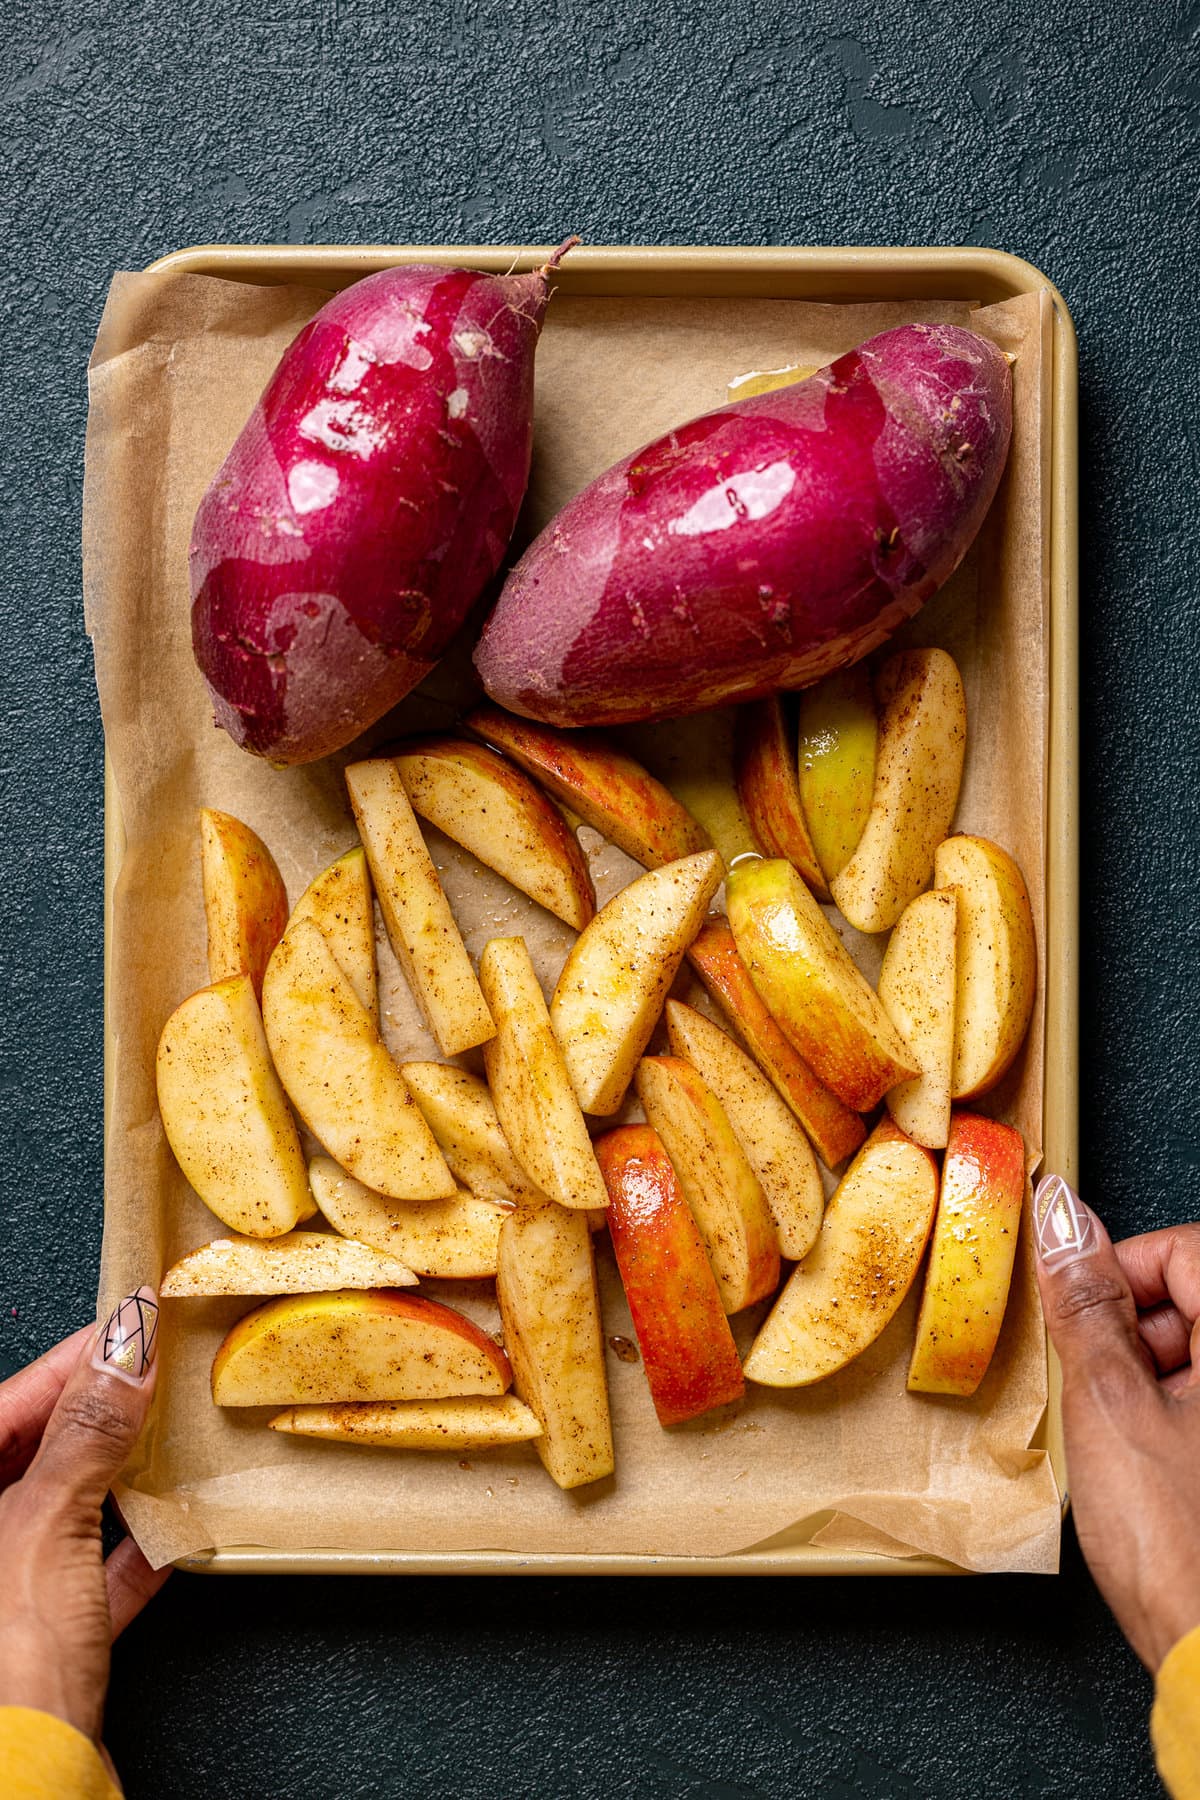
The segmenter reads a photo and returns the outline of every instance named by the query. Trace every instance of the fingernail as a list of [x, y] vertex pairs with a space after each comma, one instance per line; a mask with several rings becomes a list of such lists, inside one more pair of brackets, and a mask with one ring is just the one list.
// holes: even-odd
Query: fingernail
[[120, 1301], [97, 1336], [92, 1358], [92, 1365], [138, 1385], [144, 1380], [153, 1366], [157, 1350], [158, 1302], [153, 1288], [144, 1286]]
[[1050, 1266], [1091, 1254], [1098, 1246], [1094, 1214], [1061, 1176], [1049, 1174], [1039, 1182], [1033, 1197], [1033, 1214], [1038, 1253], [1043, 1264]]

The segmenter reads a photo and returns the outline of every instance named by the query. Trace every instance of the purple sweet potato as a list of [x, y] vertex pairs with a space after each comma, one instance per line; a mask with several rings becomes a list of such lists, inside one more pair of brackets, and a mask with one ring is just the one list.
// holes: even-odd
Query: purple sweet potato
[[696, 419], [629, 456], [583, 490], [551, 521], [512, 570], [477, 648], [476, 665], [490, 696], [511, 711], [559, 726], [610, 724], [693, 711], [787, 687], [803, 687], [877, 647], [947, 579], [965, 554], [988, 510], [1004, 468], [1011, 431], [1011, 379], [1005, 356], [988, 341], [961, 327], [913, 324], [881, 334], [801, 383], [742, 401]]
[[216, 718], [239, 744], [278, 763], [304, 763], [348, 743], [426, 675], [501, 562], [526, 488], [532, 441], [533, 359], [546, 304], [550, 265], [532, 274], [502, 278], [429, 266], [401, 266], [369, 276], [332, 298], [293, 341], [199, 507], [190, 548], [193, 649], [211, 690]]

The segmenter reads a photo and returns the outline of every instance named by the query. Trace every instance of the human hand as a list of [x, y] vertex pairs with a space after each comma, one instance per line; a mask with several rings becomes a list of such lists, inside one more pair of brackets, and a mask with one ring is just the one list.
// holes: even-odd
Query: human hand
[[1079, 1543], [1098, 1586], [1138, 1656], [1153, 1673], [1175, 1643], [1200, 1623], [1200, 1224], [1186, 1224], [1113, 1243], [1097, 1217], [1058, 1176], [1048, 1176], [1033, 1196], [1039, 1279], [1048, 1331], [1062, 1364], [1064, 1428], [1071, 1500]]
[[51, 1712], [99, 1743], [112, 1642], [159, 1588], [170, 1571], [153, 1571], [131, 1538], [125, 1538], [105, 1561], [101, 1538], [101, 1511], [108, 1490], [129, 1456], [147, 1416], [153, 1396], [158, 1309], [153, 1291], [146, 1287], [121, 1302], [103, 1328], [85, 1327], [0, 1386], [0, 1703]]

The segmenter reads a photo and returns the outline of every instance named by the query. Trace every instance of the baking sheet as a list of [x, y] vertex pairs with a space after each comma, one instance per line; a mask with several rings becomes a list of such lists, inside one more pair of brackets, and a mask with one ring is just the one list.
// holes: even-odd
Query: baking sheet
[[[1046, 1455], [1028, 1448], [1046, 1403], [1045, 1352], [1027, 1248], [1023, 1245], [1001, 1348], [979, 1395], [968, 1402], [908, 1396], [903, 1387], [912, 1328], [912, 1301], [869, 1353], [832, 1381], [788, 1395], [755, 1388], [739, 1407], [671, 1434], [658, 1430], [640, 1369], [609, 1357], [619, 1467], [615, 1479], [571, 1496], [556, 1491], [528, 1449], [471, 1458], [399, 1456], [283, 1441], [261, 1429], [263, 1415], [219, 1414], [206, 1393], [212, 1350], [247, 1301], [187, 1303], [164, 1309], [162, 1397], [120, 1501], [149, 1557], [158, 1563], [212, 1545], [716, 1556], [768, 1542], [818, 1512], [837, 1515], [817, 1535], [825, 1547], [934, 1554], [971, 1569], [1054, 1567], [1060, 1506]], [[240, 814], [271, 843], [292, 896], [355, 836], [339, 778], [344, 759], [282, 774], [241, 753], [213, 725], [189, 646], [185, 543], [195, 504], [283, 347], [323, 296], [293, 287], [255, 288], [199, 276], [142, 275], [116, 278], [93, 360], [85, 503], [85, 592], [108, 744], [128, 839], [112, 906], [110, 1025], [113, 1045], [102, 1306], [219, 1229], [175, 1170], [154, 1111], [153, 1049], [167, 1012], [206, 977], [194, 810], [207, 802]], [[1049, 299], [1033, 294], [972, 314], [961, 304], [832, 306], [786, 301], [562, 297], [554, 303], [539, 355], [535, 465], [524, 531], [532, 530], [598, 470], [659, 430], [724, 400], [727, 380], [751, 368], [826, 361], [877, 330], [913, 317], [970, 320], [1015, 354], [1016, 424], [1010, 472], [980, 548], [901, 640], [942, 642], [960, 658], [969, 697], [971, 742], [958, 824], [1004, 841], [1025, 868], [1042, 936], [1047, 695], [1047, 410]], [[544, 983], [551, 986], [571, 934], [452, 847], [435, 840], [435, 853], [472, 952], [495, 933], [524, 930]], [[373, 735], [447, 721], [460, 698], [467, 657], [454, 656]], [[1037, 1148], [1041, 1115], [1041, 1001], [1026, 1057], [995, 1102]], [[434, 1055], [384, 940], [380, 955], [387, 1035], [398, 1055]], [[607, 1336], [632, 1335], [608, 1254], [600, 1259]], [[633, 872], [618, 852], [590, 838], [602, 896]], [[491, 1324], [491, 1302], [477, 1291], [465, 1307]], [[744, 1342], [758, 1314], [735, 1322]]]

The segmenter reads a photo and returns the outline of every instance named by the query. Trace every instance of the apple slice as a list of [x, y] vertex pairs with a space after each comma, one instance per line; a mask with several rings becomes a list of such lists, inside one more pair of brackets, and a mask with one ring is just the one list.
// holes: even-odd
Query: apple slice
[[810, 1142], [780, 1094], [748, 1055], [722, 1029], [690, 1006], [669, 999], [666, 1006], [671, 1053], [691, 1064], [718, 1099], [761, 1186], [776, 1227], [780, 1251], [789, 1260], [800, 1260], [811, 1248], [820, 1227], [824, 1206], [824, 1190]]
[[433, 1279], [483, 1279], [495, 1276], [500, 1226], [509, 1208], [461, 1189], [448, 1199], [410, 1202], [383, 1197], [349, 1175], [331, 1158], [317, 1157], [309, 1165], [309, 1179], [323, 1215], [339, 1234], [399, 1260], [421, 1277]]
[[167, 1020], [158, 1043], [156, 1066], [158, 1102], [166, 1137], [184, 1175], [206, 1205], [229, 1228], [257, 1238], [280, 1236], [312, 1211], [299, 1135], [272, 1062], [251, 977], [242, 973], [190, 995]]
[[958, 890], [957, 983], [952, 1091], [955, 1099], [976, 1097], [996, 1086], [1015, 1060], [1028, 1030], [1036, 993], [1037, 949], [1030, 899], [1019, 867], [1007, 852], [986, 839], [960, 834], [944, 840], [935, 854], [935, 887]]
[[863, 932], [880, 932], [892, 927], [909, 901], [930, 884], [935, 850], [950, 828], [958, 798], [966, 741], [966, 704], [961, 677], [953, 659], [943, 650], [932, 648], [897, 653], [884, 663], [875, 686], [882, 707], [872, 805], [855, 852], [831, 884], [832, 897], [849, 923]]
[[702, 926], [710, 901], [725, 876], [721, 858], [714, 849], [650, 870], [612, 898], [577, 940], [560, 973], [549, 1012], [580, 1107], [586, 1112], [607, 1117], [619, 1109], [639, 1059], [653, 1031], [686, 950]]
[[823, 1162], [832, 1170], [857, 1149], [867, 1135], [862, 1120], [826, 1087], [787, 1039], [755, 988], [724, 916], [710, 916], [688, 951], [688, 961], [804, 1128]]
[[575, 930], [582, 930], [595, 913], [595, 894], [587, 864], [575, 835], [556, 806], [524, 775], [488, 746], [445, 735], [414, 740], [395, 747], [394, 759], [415, 812]]
[[341, 1165], [373, 1189], [397, 1199], [430, 1200], [455, 1194], [455, 1183], [435, 1141], [367, 1012], [320, 930], [308, 919], [291, 924], [269, 962], [264, 983], [263, 1014], [267, 1040], [282, 1084], [313, 1135]]
[[655, 1410], [662, 1427], [678, 1424], [743, 1396], [744, 1384], [740, 1361], [703, 1241], [661, 1140], [649, 1126], [637, 1125], [614, 1130], [598, 1140], [595, 1152], [609, 1192], [609, 1230]]
[[375, 949], [374, 905], [366, 854], [360, 845], [343, 854], [313, 880], [294, 907], [292, 920], [309, 919], [322, 932], [338, 965], [347, 976], [357, 996], [378, 1028], [379, 1020]]
[[710, 847], [706, 831], [670, 793], [641, 766], [598, 735], [586, 732], [561, 732], [516, 717], [486, 703], [474, 709], [463, 721], [467, 729], [508, 755], [578, 817], [650, 869]]
[[395, 763], [385, 758], [350, 764], [344, 774], [391, 945], [443, 1056], [457, 1054], [486, 1041], [495, 1029], [466, 950]]
[[242, 973], [250, 975], [256, 995], [260, 997], [265, 966], [286, 925], [288, 916], [287, 894], [279, 870], [267, 846], [253, 830], [235, 817], [215, 809], [205, 808], [200, 811], [202, 882], [207, 929], [209, 978], [213, 984]]
[[498, 1118], [504, 1135], [534, 1186], [566, 1208], [606, 1208], [607, 1196], [580, 1107], [523, 938], [493, 939], [485, 947], [479, 968], [483, 987], [497, 1024], [497, 1033], [484, 1048], [485, 1065]]
[[648, 1121], [660, 1137], [677, 1174], [685, 1198], [699, 1228], [726, 1312], [732, 1315], [770, 1294], [779, 1282], [780, 1260], [777, 1236], [763, 1191], [717, 1098], [691, 1065], [674, 1056], [642, 1058], [635, 1081]]
[[759, 847], [769, 856], [782, 857], [792, 862], [817, 897], [827, 901], [829, 892], [801, 804], [795, 745], [790, 736], [780, 695], [775, 694], [740, 708], [736, 736], [736, 777], [738, 791]]
[[912, 1054], [795, 868], [780, 858], [741, 863], [728, 874], [726, 889], [730, 925], [738, 949], [765, 1004], [801, 1055], [846, 1105], [860, 1112], [870, 1111], [896, 1082], [919, 1074]]
[[513, 1375], [507, 1358], [496, 1343], [460, 1312], [419, 1296], [388, 1289], [280, 1297], [266, 1302], [235, 1324], [218, 1348], [212, 1367], [212, 1399], [219, 1406], [303, 1405], [353, 1401], [427, 1400], [465, 1395], [500, 1395], [508, 1390]]
[[376, 1448], [434, 1451], [481, 1451], [533, 1440], [541, 1436], [541, 1427], [534, 1413], [511, 1393], [502, 1396], [292, 1407], [268, 1421], [269, 1428], [281, 1433]]
[[741, 854], [756, 852], [758, 845], [739, 796], [734, 773], [735, 706], [675, 718], [631, 725], [621, 729], [620, 741], [699, 823], [728, 867]]
[[547, 1198], [527, 1176], [504, 1135], [487, 1082], [459, 1067], [431, 1062], [413, 1062], [400, 1065], [402, 1074], [456, 1178], [478, 1196], [515, 1204], [544, 1204]]
[[974, 1394], [992, 1360], [1007, 1305], [1026, 1184], [1024, 1143], [1016, 1129], [982, 1116], [956, 1111], [950, 1127], [928, 1265], [907, 1386], [910, 1391], [965, 1396]]
[[160, 1285], [160, 1295], [171, 1298], [223, 1295], [263, 1295], [412, 1286], [418, 1277], [403, 1261], [359, 1243], [325, 1232], [294, 1231], [267, 1242], [242, 1236], [214, 1240], [189, 1252], [167, 1271]]
[[869, 667], [864, 662], [831, 675], [799, 695], [798, 775], [801, 804], [826, 881], [832, 881], [849, 861], [857, 847], [870, 810], [874, 788], [878, 731], [877, 712]]
[[891, 1088], [886, 1104], [897, 1125], [918, 1143], [930, 1148], [944, 1148], [949, 1133], [955, 1012], [957, 903], [954, 889], [932, 890], [918, 895], [904, 910], [890, 937], [879, 977], [878, 994], [887, 1012], [908, 1045], [922, 1073]]
[[727, 396], [729, 403], [760, 395], [806, 380], [818, 370], [812, 365], [786, 365], [769, 371], [751, 371], [730, 381], [727, 387]]
[[794, 1270], [756, 1339], [743, 1368], [747, 1379], [771, 1387], [793, 1387], [811, 1384], [845, 1367], [880, 1335], [900, 1307], [917, 1272], [933, 1220], [937, 1197], [937, 1164], [930, 1153], [909, 1139], [885, 1116], [859, 1152], [831, 1198], [815, 1248]]

